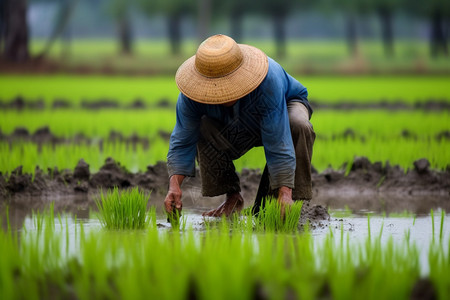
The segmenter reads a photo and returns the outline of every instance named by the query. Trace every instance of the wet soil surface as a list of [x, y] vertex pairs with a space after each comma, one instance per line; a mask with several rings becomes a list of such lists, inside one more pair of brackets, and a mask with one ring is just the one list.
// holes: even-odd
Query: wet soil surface
[[[371, 163], [365, 156], [354, 160], [347, 177], [344, 170], [326, 170], [321, 173], [313, 173], [313, 200], [304, 203], [304, 216], [311, 220], [324, 220], [328, 218], [327, 208], [336, 209], [347, 207], [353, 211], [402, 212], [406, 210], [418, 214], [429, 213], [430, 209], [441, 208], [450, 212], [450, 171], [438, 171], [430, 170], [428, 161], [424, 158], [413, 163], [415, 168], [406, 172], [398, 166], [383, 165], [379, 163]], [[65, 170], [51, 169], [44, 171], [36, 167], [34, 178], [29, 174], [22, 173], [22, 168], [18, 167], [10, 175], [0, 174], [0, 207], [7, 205], [19, 208], [38, 208], [53, 201], [56, 209], [71, 209], [93, 205], [93, 200], [100, 192], [113, 187], [126, 188], [137, 186], [151, 194], [151, 203], [161, 209], [168, 187], [167, 165], [162, 161], [153, 166], [148, 166], [145, 173], [131, 173], [109, 157], [98, 172], [92, 174], [87, 163], [81, 159], [74, 170]], [[225, 199], [221, 196], [217, 197], [202, 197], [201, 192], [201, 179], [198, 171], [196, 177], [186, 178], [182, 185], [184, 207], [205, 211], [218, 206]], [[261, 171], [245, 169], [240, 173], [242, 193], [247, 207], [253, 204], [261, 175]]]
[[[155, 104], [150, 106], [144, 99], [138, 98], [134, 99], [131, 103], [125, 104], [116, 99], [112, 98], [82, 99], [80, 105], [74, 105], [72, 101], [62, 98], [55, 98], [49, 106], [42, 98], [34, 99], [27, 99], [19, 95], [9, 100], [0, 99], [0, 109], [21, 110], [25, 109], [40, 110], [48, 108], [57, 109], [69, 109], [77, 107], [88, 110], [111, 109], [136, 109], [161, 108], [168, 108], [172, 109], [175, 105], [167, 99], [160, 99]], [[404, 111], [414, 110], [435, 111], [450, 110], [450, 99], [438, 99], [431, 98], [421, 101], [417, 101], [413, 103], [400, 99], [396, 101], [389, 101], [381, 99], [376, 99], [362, 103], [348, 99], [342, 99], [335, 103], [324, 102], [319, 99], [317, 100], [313, 99], [310, 101], [313, 109], [351, 110], [372, 109], [377, 109], [395, 111]]]
[[[48, 126], [43, 126], [32, 133], [26, 127], [16, 127], [11, 134], [3, 134], [0, 129], [0, 141], [11, 143], [25, 141], [35, 143], [39, 145], [50, 144], [54, 145], [57, 144], [89, 144], [98, 143], [102, 148], [102, 144], [106, 142], [116, 142], [125, 143], [134, 147], [133, 150], [140, 144], [144, 149], [148, 149], [150, 145], [150, 141], [148, 137], [133, 134], [129, 136], [125, 136], [120, 131], [111, 130], [107, 138], [102, 139], [92, 138], [88, 137], [81, 133], [76, 134], [72, 137], [60, 137], [52, 133]], [[359, 140], [363, 142], [367, 140], [366, 136], [360, 134], [351, 128], [347, 128], [342, 132], [333, 134], [332, 136], [317, 134], [316, 139], [325, 140], [336, 140], [340, 139], [353, 140]], [[408, 130], [408, 129], [399, 130], [398, 136], [403, 139], [410, 140], [416, 140], [419, 138], [415, 133]], [[444, 130], [433, 135], [436, 141], [446, 141], [450, 140], [450, 130]], [[158, 136], [164, 140], [169, 142], [171, 132], [160, 130], [158, 132]]]
[[[63, 144], [68, 144], [77, 145], [84, 144], [88, 145], [93, 144], [98, 144], [101, 150], [104, 143], [124, 143], [128, 146], [131, 145], [135, 151], [137, 146], [141, 146], [145, 150], [149, 148], [150, 144], [150, 138], [133, 134], [127, 137], [120, 132], [113, 130], [111, 130], [107, 138], [100, 138], [102, 139], [88, 137], [81, 133], [76, 134], [72, 137], [60, 137], [52, 133], [49, 127], [45, 126], [37, 129], [35, 132], [31, 133], [27, 128], [17, 126], [11, 134], [3, 134], [0, 129], [0, 141], [6, 142], [11, 144], [17, 142], [31, 142], [39, 145], [52, 144], [50, 145]], [[158, 130], [158, 136], [164, 140], [169, 141], [171, 133], [163, 130]]]

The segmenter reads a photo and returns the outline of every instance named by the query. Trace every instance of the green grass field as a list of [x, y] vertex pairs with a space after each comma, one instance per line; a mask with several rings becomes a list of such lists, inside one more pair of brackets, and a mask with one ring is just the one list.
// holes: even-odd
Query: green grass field
[[[432, 287], [425, 290], [435, 292], [436, 299], [448, 299], [450, 282], [448, 276], [450, 261], [448, 231], [444, 226], [445, 213], [442, 212], [440, 225], [432, 218], [433, 230], [427, 234], [434, 236], [421, 245], [410, 239], [411, 229], [395, 235], [383, 232], [383, 228], [371, 228], [371, 218], [367, 218], [368, 230], [363, 239], [356, 239], [341, 226], [322, 233], [322, 239], [315, 238], [315, 232], [276, 233], [260, 228], [255, 235], [250, 217], [245, 224], [224, 218], [200, 231], [190, 227], [184, 230], [158, 227], [154, 208], [148, 215], [150, 219], [144, 230], [102, 230], [94, 219], [87, 224], [67, 215], [56, 215], [52, 205], [48, 212], [34, 213], [19, 231], [0, 228], [0, 290], [4, 299], [149, 299], [254, 299], [263, 296], [269, 299], [284, 299], [288, 297], [310, 299], [330, 298], [337, 299], [410, 299], [416, 286], [426, 280]], [[411, 220], [413, 231], [418, 229]]]
[[[159, 138], [158, 130], [171, 132], [175, 124], [175, 115], [173, 110], [163, 109], [137, 111], [103, 110], [98, 112], [82, 110], [46, 110], [41, 112], [29, 111], [18, 112], [14, 111], [0, 112], [0, 128], [4, 134], [11, 134], [16, 127], [26, 127], [32, 135], [39, 127], [48, 126], [53, 135], [71, 140], [80, 132], [91, 140], [91, 144], [63, 144], [44, 146], [40, 151], [38, 145], [27, 142], [0, 143], [1, 153], [10, 153], [0, 157], [0, 171], [9, 172], [18, 166], [23, 164], [25, 172], [33, 172], [37, 164], [43, 169], [56, 167], [73, 169], [80, 158], [84, 158], [90, 165], [92, 171], [98, 170], [103, 164], [105, 159], [110, 156], [119, 161], [131, 171], [144, 171], [147, 165], [166, 160], [169, 143]], [[405, 112], [371, 111], [359, 111], [343, 112], [326, 110], [316, 112], [311, 120], [317, 135], [313, 157], [313, 164], [320, 172], [328, 167], [338, 168], [346, 162], [351, 162], [355, 156], [366, 156], [372, 161], [378, 161], [401, 165], [405, 169], [411, 168], [413, 161], [424, 157], [429, 159], [433, 168], [444, 169], [450, 164], [450, 152], [445, 150], [450, 146], [450, 141], [444, 138], [438, 139], [438, 135], [450, 129], [450, 118], [448, 112], [427, 113], [418, 111]], [[140, 146], [135, 150], [123, 143], [103, 143], [100, 148], [100, 139], [107, 139], [112, 130], [120, 132], [126, 137], [136, 134], [149, 139], [150, 146], [147, 150]], [[255, 148], [236, 162], [237, 169], [248, 168], [263, 168], [265, 160], [262, 148]], [[346, 131], [352, 134], [344, 136]]]
[[[8, 101], [19, 95], [31, 100], [43, 99], [50, 106], [55, 99], [65, 99], [78, 106], [82, 100], [93, 101], [102, 98], [114, 99], [123, 104], [129, 104], [138, 97], [148, 104], [154, 104], [163, 99], [175, 103], [179, 92], [173, 77], [159, 77], [91, 76], [63, 75], [0, 75], [0, 98], [3, 102]], [[450, 76], [342, 76], [338, 77], [324, 76], [309, 76], [303, 75], [296, 78], [308, 89], [310, 102], [318, 101], [325, 103], [337, 103], [342, 100], [354, 102], [372, 102], [383, 101], [392, 102], [400, 100], [409, 103], [421, 102], [433, 99], [450, 101], [450, 91], [449, 84]]]
[[[396, 73], [413, 72], [417, 73], [438, 72], [448, 72], [450, 68], [450, 61], [444, 57], [433, 59], [429, 56], [429, 46], [427, 41], [415, 40], [397, 40], [395, 46], [395, 56], [391, 58], [385, 58], [383, 47], [380, 41], [360, 40], [358, 46], [358, 53], [356, 57], [350, 57], [345, 40], [289, 40], [287, 44], [286, 57], [282, 58], [276, 57], [276, 49], [272, 40], [256, 40], [248, 39], [241, 42], [261, 48], [267, 55], [276, 58], [291, 74], [308, 73], [377, 73]], [[63, 51], [60, 43], [56, 42], [49, 55], [51, 59], [60, 62], [68, 70], [73, 70], [87, 68], [104, 72], [145, 72], [155, 74], [174, 74], [178, 66], [187, 58], [194, 55], [199, 43], [193, 40], [187, 40], [183, 41], [181, 54], [177, 56], [170, 55], [168, 40], [135, 40], [133, 55], [119, 55], [119, 48], [116, 40], [78, 39], [71, 42], [69, 50], [69, 56], [62, 56]], [[44, 48], [44, 40], [32, 40], [31, 45], [31, 53], [38, 53]]]

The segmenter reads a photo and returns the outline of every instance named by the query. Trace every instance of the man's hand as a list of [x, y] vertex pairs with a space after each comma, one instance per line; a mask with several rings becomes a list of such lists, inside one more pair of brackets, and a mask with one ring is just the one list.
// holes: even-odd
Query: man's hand
[[279, 192], [278, 199], [277, 199], [281, 206], [281, 218], [284, 219], [286, 210], [286, 208], [287, 206], [289, 210], [289, 207], [294, 203], [292, 199], [292, 189], [288, 187], [284, 186], [283, 186], [279, 188]]
[[177, 210], [180, 216], [181, 214], [182, 206], [181, 195], [182, 197], [181, 184], [185, 177], [184, 175], [173, 175], [170, 177], [169, 186], [169, 190], [164, 202], [165, 209], [167, 213], [169, 216]]

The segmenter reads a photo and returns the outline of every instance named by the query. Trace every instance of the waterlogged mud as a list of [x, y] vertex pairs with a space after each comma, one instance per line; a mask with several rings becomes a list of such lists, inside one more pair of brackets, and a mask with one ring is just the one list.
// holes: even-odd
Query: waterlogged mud
[[[157, 107], [158, 108], [174, 108], [175, 104], [167, 99], [159, 99], [155, 105], [148, 105], [144, 99], [138, 98], [134, 99], [131, 103], [125, 104], [117, 99], [111, 98], [82, 99], [80, 105], [74, 105], [72, 101], [62, 98], [54, 98], [51, 104], [46, 104], [42, 98], [34, 99], [27, 99], [20, 95], [8, 100], [4, 100], [0, 99], [0, 109], [21, 110], [25, 109], [40, 110], [48, 108], [57, 109], [68, 109], [78, 107], [88, 110], [113, 109], [145, 109]], [[450, 99], [441, 99], [429, 98], [422, 101], [417, 101], [413, 103], [400, 99], [396, 101], [389, 101], [382, 99], [376, 99], [362, 103], [349, 99], [342, 99], [334, 103], [325, 102], [318, 99], [313, 99], [310, 101], [313, 109], [323, 109], [342, 110], [346, 111], [348, 110], [375, 109], [395, 111], [407, 111], [414, 110], [435, 111], [450, 110]]]
[[[304, 213], [311, 219], [324, 219], [328, 218], [325, 208], [340, 209], [346, 207], [353, 211], [397, 212], [410, 211], [417, 214], [428, 214], [430, 209], [441, 208], [450, 212], [450, 171], [434, 171], [429, 168], [429, 162], [425, 159], [416, 161], [413, 169], [406, 172], [398, 166], [383, 165], [379, 163], [371, 163], [367, 158], [361, 157], [353, 162], [348, 175], [342, 170], [329, 170], [313, 174], [313, 200], [304, 203]], [[88, 163], [81, 159], [74, 170], [59, 170], [55, 168], [46, 171], [36, 168], [34, 177], [30, 174], [23, 174], [21, 166], [9, 174], [0, 174], [0, 206], [8, 204], [12, 206], [33, 207], [56, 200], [56, 204], [61, 207], [74, 205], [73, 199], [77, 198], [78, 204], [93, 205], [93, 198], [103, 190], [115, 187], [125, 188], [138, 186], [151, 194], [151, 202], [160, 207], [168, 189], [167, 165], [162, 161], [153, 166], [148, 166], [145, 173], [131, 173], [109, 157], [98, 172], [91, 174]], [[182, 185], [184, 207], [197, 209], [203, 211], [217, 206], [225, 199], [221, 196], [217, 197], [202, 197], [201, 192], [201, 178], [197, 171], [196, 177], [186, 178]], [[261, 175], [260, 171], [244, 169], [240, 175], [242, 192], [246, 206], [251, 206], [255, 198]]]
[[153, 105], [148, 105], [144, 99], [139, 98], [135, 98], [131, 103], [123, 104], [123, 102], [116, 99], [110, 98], [86, 99], [82, 99], [80, 105], [74, 105], [73, 101], [62, 98], [55, 98], [51, 104], [46, 104], [42, 98], [34, 99], [27, 99], [19, 95], [8, 101], [2, 100], [0, 98], [0, 109], [7, 110], [22, 110], [26, 109], [31, 110], [42, 110], [47, 108], [56, 109], [70, 109], [79, 107], [83, 109], [89, 110], [112, 109], [132, 109], [136, 110], [152, 108], [165, 108], [172, 109], [175, 105], [167, 99], [160, 99]]
[[424, 101], [418, 101], [414, 103], [409, 103], [402, 100], [398, 100], [393, 102], [385, 100], [373, 101], [367, 101], [363, 103], [356, 102], [349, 99], [342, 99], [335, 103], [322, 102], [319, 100], [311, 100], [311, 104], [314, 110], [315, 109], [349, 110], [374, 109], [397, 111], [420, 110], [431, 111], [435, 111], [450, 110], [450, 102], [446, 99], [433, 99], [431, 98]]
[[[107, 138], [103, 139], [93, 139], [81, 133], [76, 134], [72, 137], [60, 137], [52, 133], [48, 126], [40, 127], [33, 133], [23, 127], [16, 127], [11, 134], [3, 134], [0, 129], [0, 141], [4, 141], [10, 143], [26, 141], [35, 143], [40, 145], [47, 144], [55, 145], [56, 144], [88, 144], [99, 143], [100, 145], [105, 142], [119, 142], [133, 145], [134, 150], [139, 144], [145, 149], [149, 149], [149, 138], [135, 134], [128, 136], [123, 135], [120, 131], [111, 130]], [[347, 128], [342, 132], [333, 134], [331, 137], [317, 133], [316, 139], [325, 140], [337, 140], [341, 139], [352, 140], [358, 140], [365, 142], [367, 139], [365, 135], [360, 134], [352, 128]], [[400, 130], [399, 137], [408, 140], [417, 140], [419, 136], [407, 129]], [[450, 140], [450, 130], [444, 130], [433, 135], [436, 141], [446, 141]], [[169, 141], [171, 133], [163, 130], [158, 130], [158, 136], [164, 140]]]
[[[102, 139], [90, 138], [81, 133], [79, 133], [69, 138], [63, 137], [59, 137], [52, 133], [48, 126], [45, 126], [37, 129], [34, 133], [29, 132], [29, 130], [23, 127], [16, 127], [11, 134], [3, 134], [0, 129], [0, 141], [9, 142], [7, 143], [23, 142], [23, 141], [35, 143], [39, 145], [52, 144], [50, 145], [63, 144], [79, 145], [82, 144], [88, 145], [95, 144], [99, 144], [100, 150], [104, 143], [125, 143], [127, 147], [131, 145], [134, 151], [139, 146], [146, 150], [150, 148], [150, 138], [133, 134], [127, 137], [120, 132], [113, 130], [111, 130], [107, 138]], [[170, 137], [170, 133], [162, 130], [158, 131], [158, 136], [167, 141]]]

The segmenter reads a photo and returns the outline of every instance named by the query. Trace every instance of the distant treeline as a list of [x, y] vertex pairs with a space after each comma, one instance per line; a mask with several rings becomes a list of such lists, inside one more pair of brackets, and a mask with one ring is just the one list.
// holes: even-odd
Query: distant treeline
[[227, 22], [230, 34], [238, 43], [243, 37], [245, 17], [257, 16], [272, 27], [271, 33], [276, 44], [278, 57], [283, 57], [286, 52], [287, 30], [287, 19], [300, 12], [310, 12], [325, 19], [334, 17], [337, 13], [344, 17], [343, 30], [350, 54], [355, 55], [357, 51], [358, 29], [361, 19], [376, 18], [380, 27], [380, 39], [383, 43], [386, 56], [391, 57], [395, 55], [394, 41], [399, 18], [406, 16], [427, 22], [429, 28], [427, 34], [430, 41], [430, 55], [434, 57], [441, 55], [448, 56], [448, 45], [450, 22], [450, 1], [446, 0], [315, 0], [165, 0], [0, 0], [0, 48], [4, 58], [10, 61], [24, 61], [28, 59], [29, 22], [34, 16], [26, 16], [31, 7], [41, 6], [40, 14], [48, 15], [45, 23], [51, 27], [47, 45], [40, 55], [44, 57], [57, 38], [70, 39], [70, 24], [75, 14], [79, 23], [91, 19], [109, 17], [116, 32], [121, 51], [128, 54], [133, 53], [133, 41], [137, 15], [149, 19], [163, 18], [165, 23], [165, 31], [170, 42], [172, 55], [180, 54], [185, 23], [182, 21], [187, 18], [194, 19], [196, 35], [200, 41], [213, 32], [212, 28], [219, 23]]

